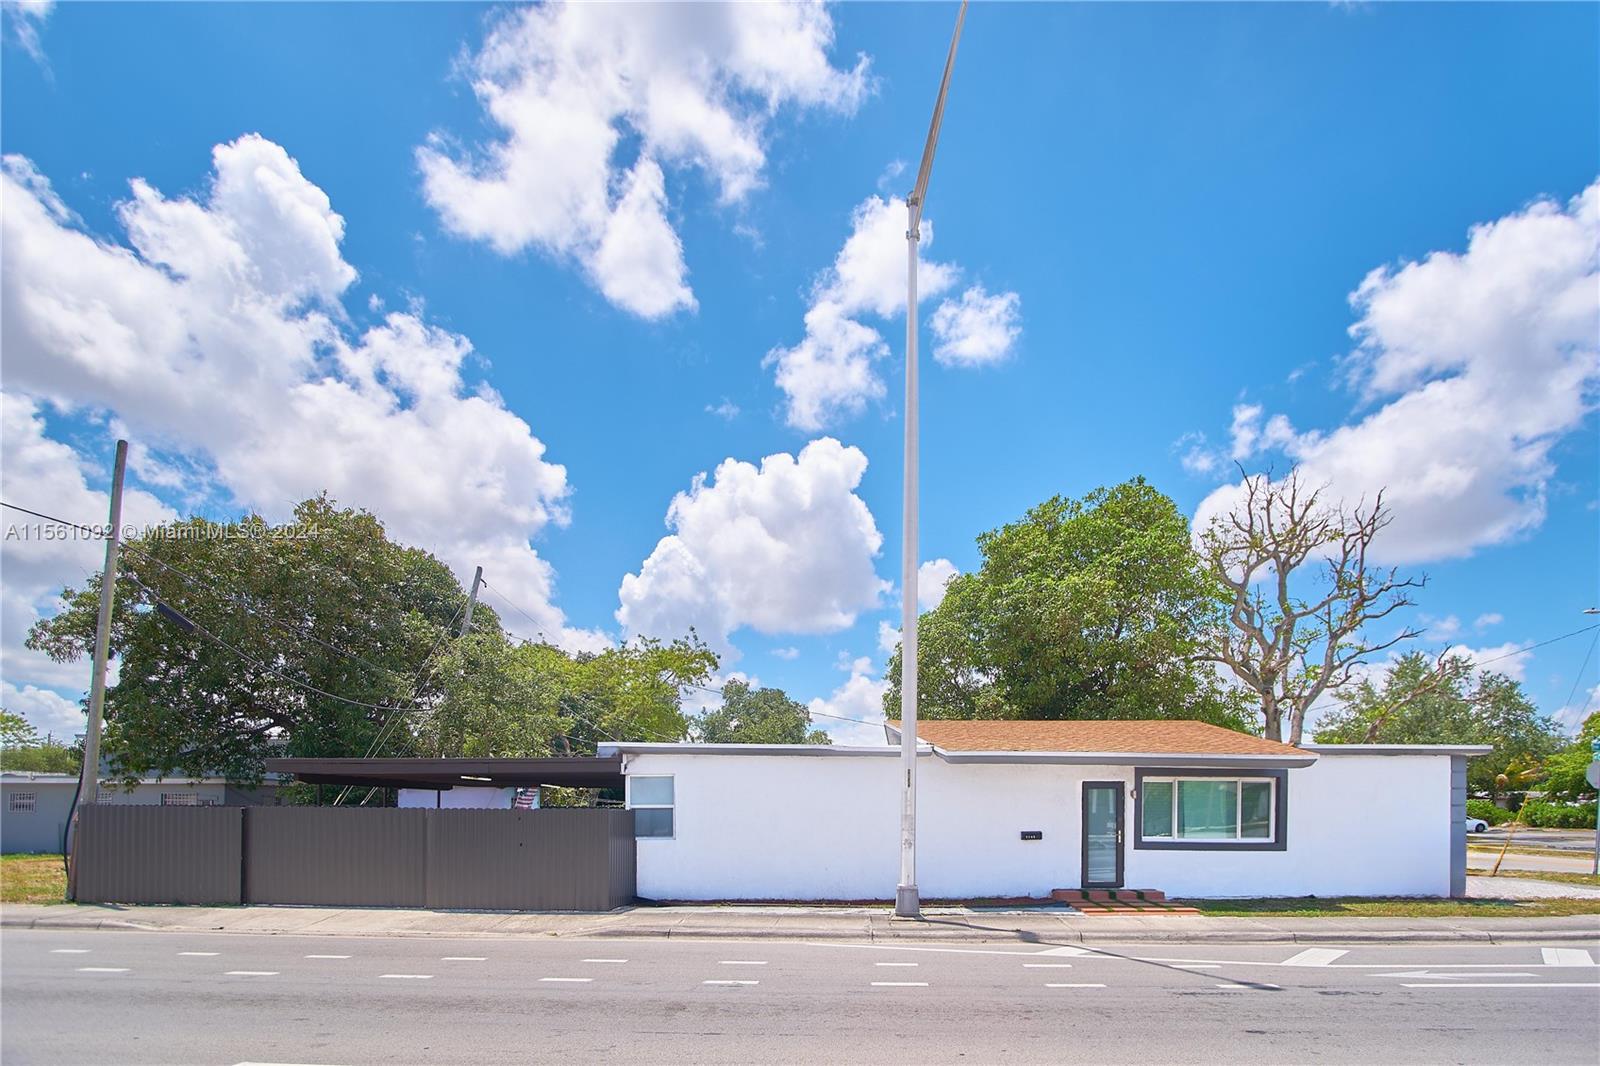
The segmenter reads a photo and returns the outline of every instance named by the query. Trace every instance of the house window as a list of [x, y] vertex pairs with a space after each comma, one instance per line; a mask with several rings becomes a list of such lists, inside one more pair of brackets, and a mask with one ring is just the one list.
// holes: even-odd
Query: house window
[[191, 792], [178, 792], [174, 793], [164, 792], [160, 794], [160, 806], [200, 806], [198, 794]]
[[636, 838], [672, 838], [675, 834], [675, 809], [674, 778], [670, 776], [630, 776], [627, 780], [627, 806], [634, 811], [635, 833]]
[[8, 797], [8, 811], [14, 813], [30, 813], [36, 811], [36, 793], [26, 792], [13, 792]]
[[1286, 772], [1280, 770], [1248, 775], [1219, 771], [1166, 772], [1140, 771], [1135, 775], [1138, 834], [1134, 845], [1139, 848], [1281, 850], [1285, 845], [1283, 826], [1286, 819]]

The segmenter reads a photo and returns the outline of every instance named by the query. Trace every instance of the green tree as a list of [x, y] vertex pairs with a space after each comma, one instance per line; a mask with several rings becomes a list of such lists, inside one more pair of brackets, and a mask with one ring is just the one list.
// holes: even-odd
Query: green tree
[[[1204, 572], [1191, 545], [1188, 522], [1170, 499], [1139, 478], [1114, 487], [1098, 489], [1080, 500], [1055, 497], [1029, 510], [1022, 520], [979, 536], [982, 569], [952, 579], [941, 604], [919, 621], [920, 714], [930, 718], [1104, 719], [1185, 718], [1248, 730], [1249, 710], [1241, 695], [1225, 687], [1211, 670], [1195, 661], [1203, 628], [1222, 606], [1222, 587]], [[885, 707], [891, 718], [900, 716], [900, 651], [889, 663]]]
[[753, 688], [743, 681], [733, 680], [723, 685], [723, 706], [701, 714], [695, 721], [696, 739], [704, 743], [731, 744], [830, 744], [831, 740], [824, 731], [812, 729], [810, 716], [805, 706], [789, 697], [781, 688]]
[[[295, 536], [275, 535], [258, 515], [222, 525], [197, 518], [156, 530], [127, 542], [110, 636], [112, 653], [120, 659], [119, 682], [107, 691], [105, 751], [117, 775], [218, 773], [247, 784], [259, 780], [266, 755], [345, 756], [364, 754], [396, 706], [437, 707], [445, 692], [434, 652], [446, 643], [467, 597], [449, 568], [424, 551], [394, 543], [376, 517], [317, 496], [295, 508]], [[27, 644], [63, 662], [91, 653], [100, 582], [93, 576], [84, 588], [63, 590], [60, 613], [33, 626]], [[474, 632], [500, 637], [495, 612], [481, 604], [474, 618]], [[153, 608], [159, 600], [198, 626], [189, 630]]]
[[1495, 794], [1538, 777], [1544, 760], [1559, 748], [1562, 740], [1523, 692], [1519, 683], [1500, 673], [1475, 674], [1470, 659], [1447, 654], [1436, 661], [1417, 651], [1402, 656], [1379, 680], [1368, 678], [1334, 693], [1339, 705], [1315, 730], [1318, 743], [1490, 744], [1492, 753], [1468, 761], [1468, 787], [1474, 792]]
[[1600, 711], [1595, 711], [1585, 719], [1575, 740], [1546, 760], [1541, 787], [1547, 794], [1566, 800], [1572, 800], [1582, 795], [1592, 794], [1597, 790], [1589, 784], [1585, 776], [1589, 764], [1596, 758], [1592, 744], [1600, 735]]
[[30, 745], [38, 742], [37, 730], [21, 715], [0, 709], [0, 748], [11, 748]]

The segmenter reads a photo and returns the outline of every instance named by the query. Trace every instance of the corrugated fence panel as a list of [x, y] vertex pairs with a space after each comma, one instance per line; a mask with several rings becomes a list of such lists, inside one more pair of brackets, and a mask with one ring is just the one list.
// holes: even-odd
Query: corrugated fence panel
[[236, 904], [242, 901], [240, 870], [242, 817], [240, 808], [200, 807], [195, 808], [96, 804], [81, 806], [75, 845], [76, 899], [86, 902], [181, 904]]
[[634, 814], [633, 810], [614, 810], [606, 812], [611, 815], [609, 827], [609, 848], [610, 888], [608, 909], [632, 905], [637, 900], [636, 881], [636, 848]]
[[428, 810], [428, 907], [467, 909], [600, 911], [613, 908], [621, 881], [612, 866], [618, 825], [628, 823], [628, 861], [625, 889], [628, 902], [633, 895], [631, 812], [587, 809], [550, 809], [527, 811], [479, 810]]
[[342, 809], [303, 807], [247, 808], [244, 850], [244, 896], [246, 902], [342, 906], [419, 907], [427, 906], [427, 816], [435, 812], [419, 809]]

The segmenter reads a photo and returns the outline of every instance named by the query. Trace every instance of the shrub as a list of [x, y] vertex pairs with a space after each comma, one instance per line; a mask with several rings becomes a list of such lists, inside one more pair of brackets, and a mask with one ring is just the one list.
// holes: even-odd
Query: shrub
[[1468, 799], [1466, 807], [1468, 816], [1481, 819], [1492, 825], [1499, 825], [1511, 819], [1513, 813], [1495, 805], [1490, 799]]
[[1582, 804], [1559, 804], [1542, 801], [1529, 801], [1522, 806], [1519, 817], [1523, 824], [1535, 827], [1581, 829], [1594, 827], [1598, 805], [1594, 802]]

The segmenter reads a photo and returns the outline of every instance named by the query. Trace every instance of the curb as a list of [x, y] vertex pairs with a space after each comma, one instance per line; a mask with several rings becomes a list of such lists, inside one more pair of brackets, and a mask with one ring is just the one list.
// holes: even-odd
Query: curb
[[306, 929], [230, 929], [218, 926], [157, 925], [127, 920], [96, 918], [19, 917], [0, 916], [0, 927], [51, 930], [210, 933], [268, 936], [334, 936], [404, 938], [638, 940], [666, 939], [697, 940], [784, 940], [788, 941], [849, 940], [883, 943], [950, 942], [1054, 946], [1143, 943], [1232, 944], [1364, 944], [1471, 943], [1490, 944], [1563, 941], [1600, 942], [1600, 929], [1561, 928], [1488, 930], [1285, 931], [1228, 930], [1133, 930], [1086, 933], [1074, 929], [1044, 933], [1020, 932], [1008, 935], [988, 931], [964, 933], [953, 928], [919, 933], [907, 930], [886, 935], [878, 929], [821, 929], [799, 930], [711, 928], [577, 929], [566, 933], [552, 930], [463, 931], [413, 929], [346, 931]]

